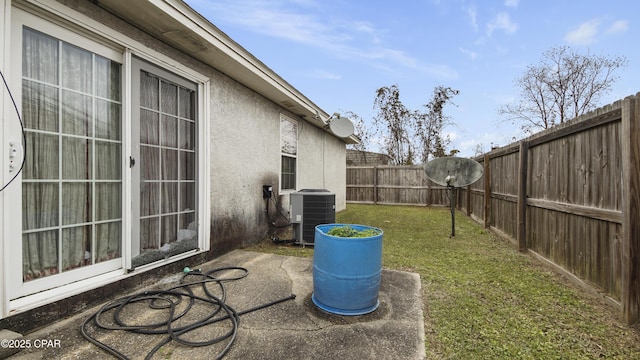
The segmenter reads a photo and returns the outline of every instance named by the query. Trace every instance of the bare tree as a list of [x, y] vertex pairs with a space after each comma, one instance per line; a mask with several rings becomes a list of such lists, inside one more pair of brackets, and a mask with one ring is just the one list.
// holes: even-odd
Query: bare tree
[[474, 157], [477, 157], [482, 155], [485, 153], [483, 144], [481, 143], [477, 144], [476, 144], [474, 152]]
[[374, 123], [379, 129], [383, 124], [384, 128], [383, 136], [386, 150], [396, 164], [412, 164], [418, 161], [425, 163], [432, 157], [438, 157], [457, 154], [458, 150], [453, 150], [447, 153], [447, 148], [450, 143], [449, 137], [442, 136], [444, 128], [452, 123], [449, 117], [444, 114], [444, 108], [459, 91], [449, 87], [439, 86], [435, 87], [430, 102], [424, 105], [425, 111], [412, 111], [406, 108], [400, 100], [399, 90], [397, 85], [377, 89], [374, 105], [378, 110]]
[[362, 162], [365, 163], [366, 161], [366, 152], [369, 148], [372, 136], [374, 135], [371, 129], [367, 127], [363, 118], [357, 114], [351, 111], [348, 111], [343, 114], [354, 123], [354, 127], [355, 133], [361, 141], [357, 144], [347, 144], [347, 149], [356, 150], [361, 158]]
[[615, 70], [627, 66], [627, 61], [625, 57], [610, 57], [586, 54], [580, 54], [565, 46], [552, 48], [544, 53], [541, 62], [536, 66], [528, 66], [523, 76], [515, 80], [515, 84], [520, 90], [520, 99], [512, 103], [507, 104], [498, 109], [499, 114], [515, 124], [519, 124], [524, 132], [531, 133], [557, 125], [595, 109], [601, 97], [610, 92], [613, 84], [619, 77], [614, 75]]
[[374, 106], [378, 111], [374, 118], [374, 123], [378, 129], [384, 126], [384, 143], [385, 149], [395, 164], [413, 164], [415, 155], [409, 131], [413, 116], [412, 112], [408, 110], [400, 100], [398, 85], [391, 85], [393, 86], [379, 88], [376, 92], [376, 97], [374, 101]]
[[360, 151], [367, 151], [370, 145], [371, 139], [374, 134], [371, 129], [367, 127], [363, 118], [357, 114], [351, 111], [345, 111], [344, 116], [351, 120], [354, 125], [355, 134], [361, 141], [357, 144], [347, 144], [347, 148]]
[[[450, 143], [450, 137], [443, 137], [443, 131], [446, 126], [451, 124], [450, 118], [444, 114], [444, 108], [446, 104], [451, 102], [452, 97], [459, 94], [459, 90], [456, 90], [449, 87], [437, 86], [434, 89], [432, 98], [429, 103], [424, 105], [426, 112], [415, 112], [415, 127], [417, 138], [420, 144], [419, 148], [421, 151], [420, 156], [423, 163], [427, 162], [431, 156], [438, 157], [447, 156], [446, 149]], [[457, 153], [457, 150], [452, 150], [449, 155]]]

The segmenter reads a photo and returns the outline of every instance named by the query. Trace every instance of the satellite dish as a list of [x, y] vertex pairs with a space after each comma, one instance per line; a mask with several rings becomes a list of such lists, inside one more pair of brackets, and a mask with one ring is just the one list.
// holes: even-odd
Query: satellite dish
[[352, 122], [348, 118], [342, 117], [338, 116], [332, 119], [329, 123], [329, 127], [332, 133], [337, 136], [341, 138], [346, 138], [354, 134], [354, 127]]
[[482, 165], [472, 159], [455, 157], [442, 157], [429, 161], [425, 166], [425, 170], [427, 177], [438, 185], [452, 187], [464, 187], [472, 184], [479, 180], [483, 173], [483, 169]]
[[452, 224], [451, 237], [455, 236], [455, 216], [456, 188], [470, 185], [479, 180], [483, 173], [483, 169], [482, 165], [472, 159], [453, 157], [442, 157], [429, 161], [425, 166], [425, 173], [430, 180], [440, 185], [447, 187], [447, 191], [450, 202], [450, 207]]

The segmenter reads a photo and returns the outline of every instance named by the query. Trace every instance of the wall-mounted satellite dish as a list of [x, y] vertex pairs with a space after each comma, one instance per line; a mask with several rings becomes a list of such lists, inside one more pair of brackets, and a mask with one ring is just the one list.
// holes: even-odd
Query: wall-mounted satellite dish
[[450, 205], [452, 224], [452, 228], [451, 237], [455, 236], [455, 216], [456, 188], [470, 185], [479, 180], [483, 173], [483, 169], [482, 165], [472, 159], [453, 157], [442, 157], [429, 161], [425, 166], [425, 173], [430, 180], [442, 186], [446, 186], [450, 201]]
[[425, 166], [425, 171], [428, 178], [432, 181], [442, 186], [461, 187], [467, 186], [472, 184], [479, 180], [483, 173], [483, 169], [482, 165], [472, 159], [453, 157], [442, 157], [429, 161]]
[[347, 138], [354, 134], [354, 126], [352, 122], [346, 117], [342, 117], [336, 113], [329, 120], [329, 128], [333, 134], [341, 138]]

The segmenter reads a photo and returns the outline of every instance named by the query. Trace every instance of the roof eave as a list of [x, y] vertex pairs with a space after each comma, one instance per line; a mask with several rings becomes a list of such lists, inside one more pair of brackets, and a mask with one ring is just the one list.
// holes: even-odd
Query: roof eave
[[[184, 2], [180, 0], [155, 0], [141, 1], [97, 0], [98, 5], [162, 41], [211, 66], [314, 125], [323, 129], [327, 124], [328, 114], [258, 59]], [[358, 143], [357, 136], [352, 136], [343, 140], [348, 143]]]

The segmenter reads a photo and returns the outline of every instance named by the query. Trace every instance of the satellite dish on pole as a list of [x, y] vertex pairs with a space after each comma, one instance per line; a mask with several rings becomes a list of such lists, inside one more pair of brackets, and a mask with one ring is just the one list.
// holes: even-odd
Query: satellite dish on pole
[[450, 202], [450, 206], [452, 221], [452, 228], [451, 237], [455, 236], [455, 214], [456, 188], [470, 185], [478, 181], [483, 176], [483, 169], [482, 165], [472, 159], [453, 157], [444, 157], [431, 160], [425, 166], [425, 173], [429, 179], [439, 185], [447, 187], [447, 191]]
[[330, 131], [335, 135], [341, 138], [345, 138], [349, 137], [354, 134], [354, 126], [352, 122], [346, 117], [342, 117], [337, 112], [329, 119], [329, 123], [328, 123]]
[[429, 161], [425, 166], [425, 171], [428, 178], [437, 184], [443, 186], [462, 187], [470, 185], [474, 183], [480, 179], [483, 173], [483, 169], [482, 165], [472, 159], [453, 157], [442, 157]]

